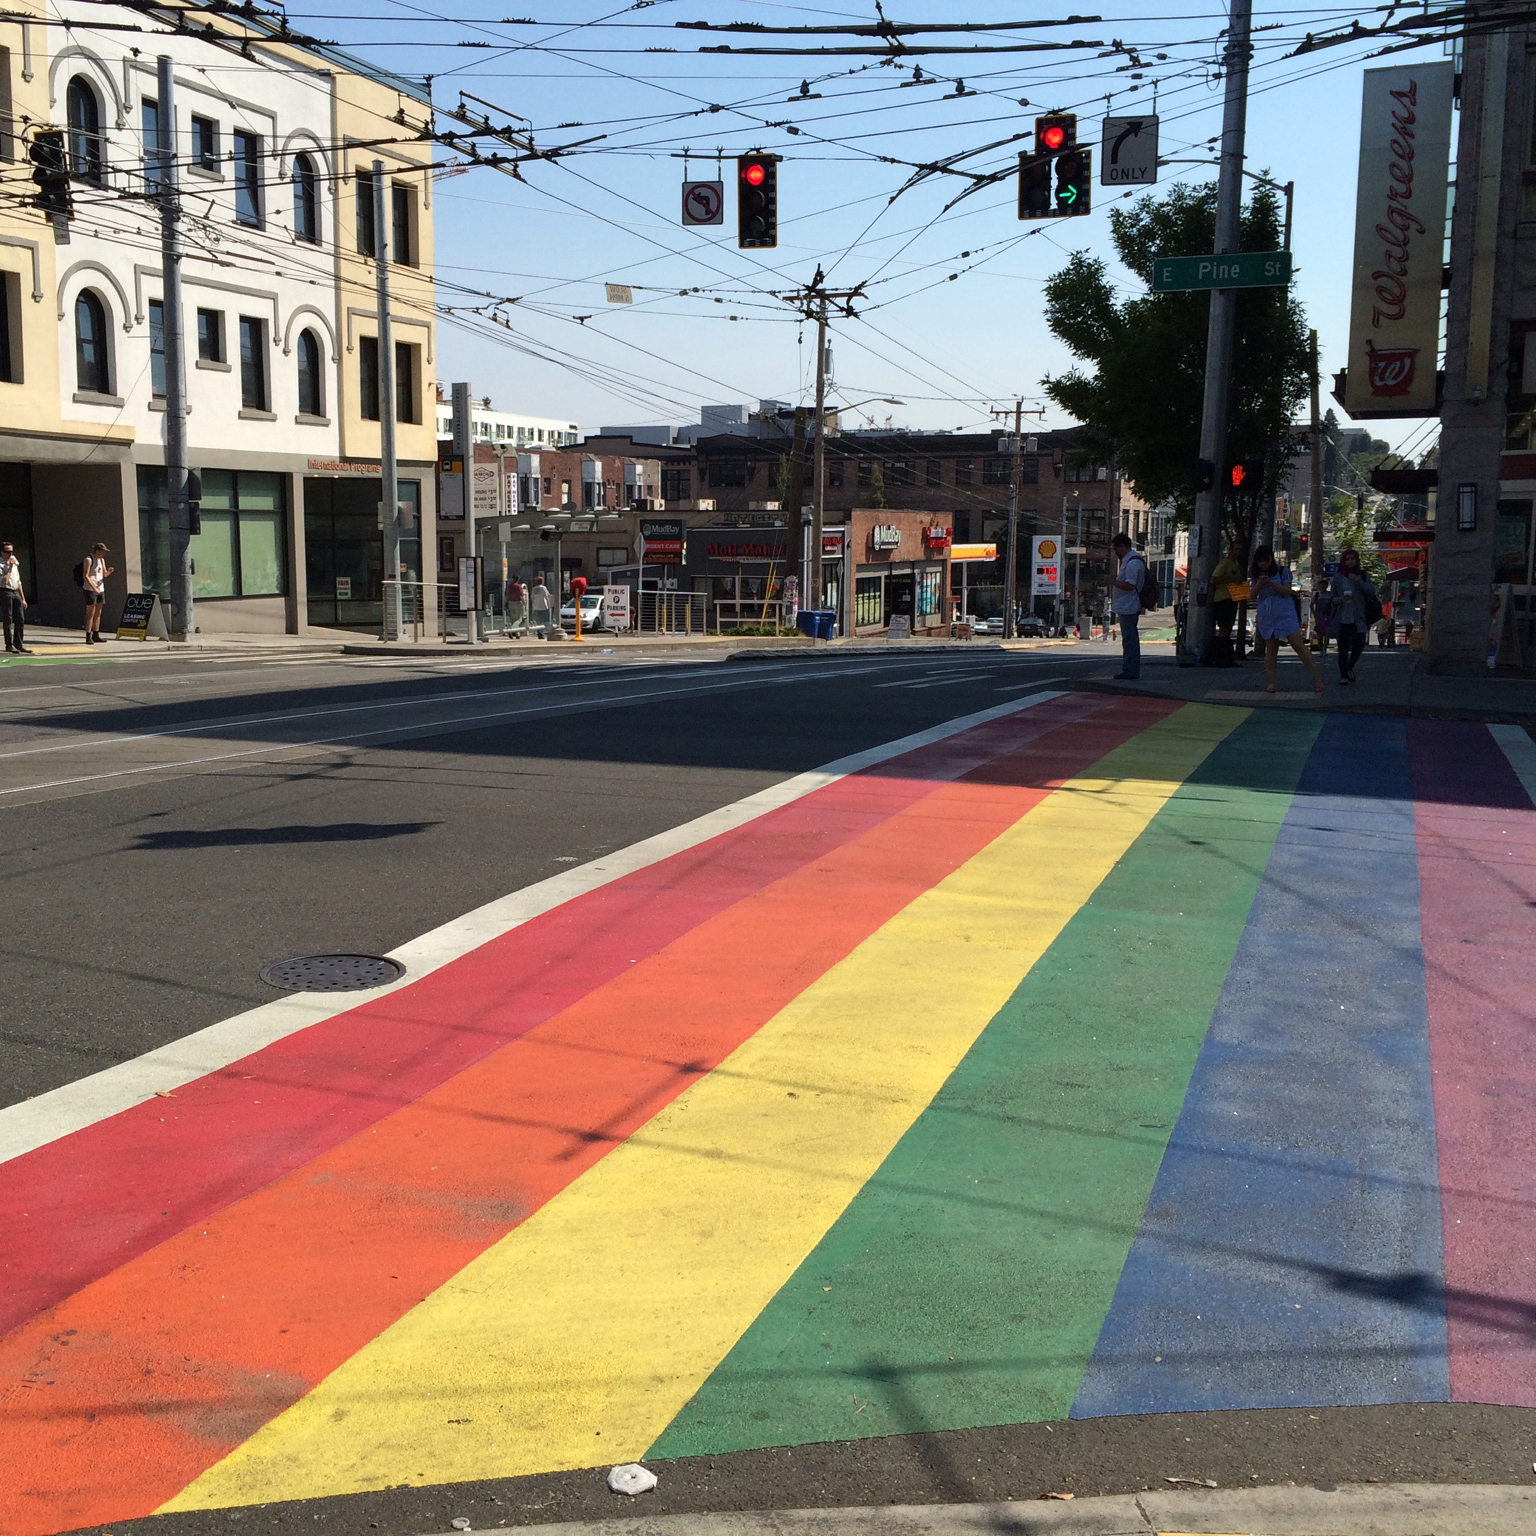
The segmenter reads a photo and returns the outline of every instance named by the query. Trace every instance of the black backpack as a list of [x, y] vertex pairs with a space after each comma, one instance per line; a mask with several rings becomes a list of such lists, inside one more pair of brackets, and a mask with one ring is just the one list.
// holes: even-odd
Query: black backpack
[[84, 588], [85, 584], [86, 561], [82, 560], [73, 569], [72, 574], [74, 582], [77, 587]]
[[1143, 574], [1138, 590], [1138, 595], [1141, 611], [1146, 612], [1154, 610], [1158, 607], [1161, 594], [1160, 584], [1151, 571], [1149, 563], [1143, 558]]

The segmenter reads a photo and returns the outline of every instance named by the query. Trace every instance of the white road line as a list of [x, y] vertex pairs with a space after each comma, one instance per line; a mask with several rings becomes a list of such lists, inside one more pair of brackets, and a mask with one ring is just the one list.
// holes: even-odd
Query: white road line
[[1036, 679], [1026, 683], [1011, 685], [995, 689], [995, 691], [1006, 693], [1016, 692], [1045, 686], [1045, 685], [1066, 680], [1064, 676], [1051, 677]]
[[1489, 724], [1488, 729], [1503, 752], [1534, 806], [1536, 806], [1536, 744], [1526, 730], [1518, 726], [1503, 724]]
[[764, 789], [672, 829], [488, 903], [390, 951], [408, 972], [400, 981], [364, 994], [292, 994], [225, 1020], [140, 1056], [0, 1111], [0, 1164], [222, 1068], [271, 1044], [413, 982], [553, 908], [748, 823], [858, 771], [1061, 696], [1045, 692], [987, 708], [843, 758]]
[[[650, 691], [601, 697], [584, 701], [566, 701], [522, 708], [492, 711], [409, 724], [398, 723], [371, 730], [329, 735], [293, 742], [271, 741], [237, 751], [212, 753], [197, 758], [147, 764], [0, 789], [0, 798], [142, 775], [207, 766], [242, 759], [317, 748], [327, 748], [377, 737], [401, 737], [417, 732], [436, 732], [493, 721], [545, 714], [556, 708], [597, 709], [657, 698], [671, 698], [699, 692], [728, 691], [744, 679], [740, 673], [691, 687], [654, 689]], [[787, 671], [781, 665], [766, 669], [772, 676], [758, 676], [755, 681], [772, 683], [801, 679], [818, 668]], [[504, 694], [509, 690], [485, 690], [478, 693], [454, 695], [449, 699], [481, 697], [491, 694]], [[149, 738], [131, 736], [102, 738], [106, 745]], [[843, 668], [838, 676], [855, 675], [870, 668]], [[273, 718], [303, 718], [312, 713], [331, 714], [346, 710], [306, 712], [303, 716]], [[176, 736], [182, 732], [150, 733]]]
[[[486, 688], [410, 698], [398, 698], [363, 704], [333, 706], [265, 715], [224, 717], [161, 730], [122, 734], [104, 730], [89, 740], [50, 743], [0, 753], [0, 761], [45, 754], [113, 748], [133, 742], [221, 732], [258, 725], [277, 724], [319, 717], [433, 706], [514, 694], [523, 695], [598, 686], [620, 679], [606, 676], [525, 687]], [[761, 667], [736, 670], [722, 677], [722, 687], [742, 678], [758, 678], [775, 668]], [[699, 675], [696, 668], [671, 674], [685, 677]], [[850, 668], [840, 668], [836, 676], [850, 675]], [[801, 667], [793, 675], [801, 675], [808, 669]], [[632, 673], [623, 679], [626, 684], [634, 678]]]

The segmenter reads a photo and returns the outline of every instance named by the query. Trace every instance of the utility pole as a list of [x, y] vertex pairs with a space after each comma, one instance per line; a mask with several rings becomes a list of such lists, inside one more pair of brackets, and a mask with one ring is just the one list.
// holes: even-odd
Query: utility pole
[[[401, 578], [396, 420], [395, 362], [390, 309], [389, 272], [389, 243], [391, 227], [387, 220], [388, 207], [384, 162], [376, 157], [372, 163], [378, 332], [378, 377], [380, 424], [381, 508], [385, 579], [393, 581], [398, 611], [391, 616], [388, 606], [389, 585], [384, 586], [384, 639], [398, 639], [403, 613]], [[464, 481], [466, 520], [471, 493], [472, 464], [466, 463]], [[470, 640], [474, 637], [471, 617]]]
[[[818, 610], [822, 608], [823, 542], [825, 503], [825, 420], [827, 301], [825, 293], [821, 291], [816, 315], [817, 327], [817, 355], [811, 544], [806, 586], [809, 609]], [[845, 559], [852, 559], [851, 549], [845, 553]], [[822, 274], [818, 266], [817, 285]]]
[[1081, 585], [1080, 580], [1080, 564], [1083, 545], [1081, 494], [1077, 497], [1076, 518], [1076, 535], [1073, 550], [1073, 589], [1072, 622], [1075, 626], [1080, 616]]
[[798, 603], [799, 595], [805, 595], [804, 548], [806, 531], [802, 521], [802, 509], [805, 498], [805, 458], [808, 411], [803, 405], [794, 408], [792, 439], [784, 509], [786, 530], [786, 576], [794, 578]]
[[1309, 331], [1310, 363], [1310, 430], [1311, 452], [1308, 520], [1309, 524], [1309, 573], [1314, 591], [1320, 591], [1325, 560], [1324, 547], [1323, 490], [1323, 441], [1320, 408], [1319, 348], [1316, 329]]
[[1008, 523], [1008, 560], [1005, 577], [1005, 605], [1004, 638], [1010, 639], [1017, 638], [1017, 550], [1022, 471], [1022, 400], [1016, 398], [1013, 426], [1012, 451], [1012, 463], [1010, 475]]
[[192, 515], [188, 494], [185, 381], [181, 277], [182, 250], [177, 170], [173, 61], [167, 54], [157, 59], [158, 96], [157, 169], [162, 226], [162, 333], [166, 393], [165, 458], [170, 546], [171, 636], [186, 642], [195, 634], [191, 551]]
[[[1189, 580], [1191, 597], [1186, 654], [1178, 659], [1186, 665], [1206, 655], [1214, 632], [1214, 614], [1210, 600], [1210, 574], [1220, 555], [1221, 518], [1226, 474], [1226, 444], [1237, 297], [1235, 289], [1213, 290], [1210, 300], [1199, 457], [1215, 466], [1214, 484], [1197, 494], [1194, 528], [1198, 536], [1198, 551], [1191, 551]], [[1217, 198], [1215, 255], [1234, 252], [1239, 248], [1252, 0], [1232, 0], [1224, 59], [1225, 97]]]

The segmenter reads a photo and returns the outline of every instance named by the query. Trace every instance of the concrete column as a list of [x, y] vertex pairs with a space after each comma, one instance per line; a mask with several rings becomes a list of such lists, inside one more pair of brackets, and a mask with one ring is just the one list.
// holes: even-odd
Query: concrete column
[[302, 635], [307, 632], [307, 564], [304, 515], [304, 492], [305, 472], [293, 471], [288, 476], [289, 527], [287, 532], [286, 555], [288, 562], [288, 595], [285, 602], [285, 629], [288, 634]]
[[[1451, 272], [1435, 542], [1431, 551], [1428, 667], [1435, 672], [1470, 673], [1486, 670], [1501, 459], [1505, 433], [1508, 360], [1515, 281], [1515, 241], [1527, 147], [1528, 28], [1470, 37], [1466, 39], [1451, 248]], [[1462, 485], [1476, 486], [1476, 528], [1458, 529], [1458, 504]]]

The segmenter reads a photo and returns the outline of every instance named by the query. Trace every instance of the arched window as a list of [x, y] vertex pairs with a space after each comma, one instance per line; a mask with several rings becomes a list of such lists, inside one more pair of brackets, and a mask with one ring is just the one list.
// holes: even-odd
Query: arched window
[[313, 160], [308, 154], [301, 153], [294, 156], [291, 175], [294, 197], [294, 234], [297, 239], [312, 243], [320, 243], [318, 175]]
[[297, 344], [298, 406], [300, 415], [322, 417], [324, 413], [322, 366], [322, 349], [315, 331], [306, 329], [299, 333]]
[[80, 392], [111, 394], [106, 310], [99, 296], [91, 290], [83, 290], [77, 298], [75, 310], [77, 370], [77, 387]]
[[74, 76], [67, 85], [67, 108], [69, 127], [69, 169], [75, 178], [98, 185], [104, 180], [104, 162], [100, 107], [94, 88], [83, 76]]

